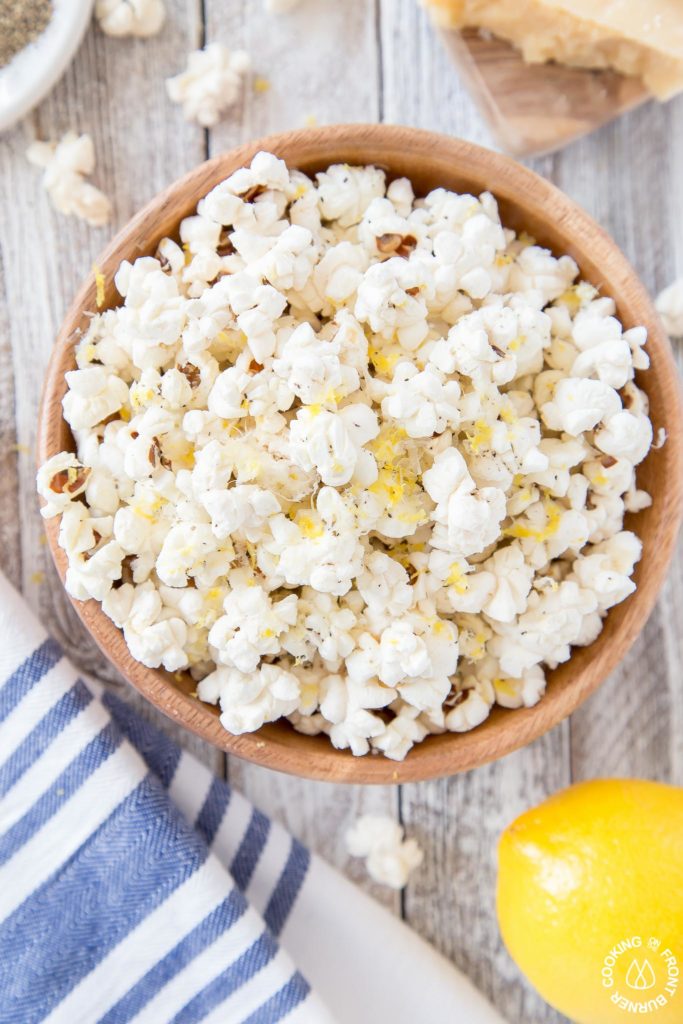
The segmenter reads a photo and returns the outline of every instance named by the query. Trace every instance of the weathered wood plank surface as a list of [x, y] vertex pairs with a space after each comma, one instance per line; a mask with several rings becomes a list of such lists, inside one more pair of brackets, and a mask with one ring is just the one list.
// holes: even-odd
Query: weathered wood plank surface
[[[436, 129], [490, 145], [491, 138], [415, 0], [306, 0], [292, 16], [267, 18], [259, 4], [240, 0], [168, 0], [169, 20], [160, 36], [149, 41], [111, 40], [92, 28], [66, 77], [38, 111], [0, 141], [0, 377], [0, 543], [4, 568], [75, 660], [137, 701], [114, 675], [83, 632], [49, 564], [34, 492], [33, 445], [42, 375], [63, 310], [109, 235], [154, 193], [203, 158], [250, 137], [305, 124], [382, 119]], [[631, 774], [683, 782], [683, 629], [683, 554], [680, 550], [669, 581], [643, 636], [623, 666], [573, 719], [525, 750], [464, 777], [395, 789], [343, 788], [286, 778], [230, 759], [229, 778], [262, 807], [375, 894], [464, 969], [491, 998], [511, 1024], [557, 1024], [563, 1019], [539, 1000], [519, 976], [499, 941], [494, 912], [495, 844], [501, 829], [521, 810], [574, 779], [598, 775]], [[534, 167], [565, 189], [614, 234], [650, 288], [658, 289], [683, 270], [683, 132], [675, 130], [683, 112], [682, 99], [665, 107], [647, 106]], [[255, 75], [270, 85], [264, 92], [249, 87], [235, 110], [210, 134], [186, 123], [165, 97], [163, 79], [183, 66], [186, 53], [204, 38], [246, 48], [252, 55]], [[115, 216], [111, 229], [96, 231], [53, 212], [23, 154], [32, 136], [56, 137], [69, 128], [92, 133], [98, 158], [95, 180], [114, 200]], [[402, 899], [371, 884], [345, 852], [342, 833], [365, 810], [398, 815], [425, 848], [425, 862]], [[180, 739], [218, 772], [226, 768], [216, 752], [181, 734]], [[146, 715], [172, 731], [150, 708]]]
[[[205, 157], [204, 133], [197, 127], [174, 121], [165, 93], [164, 78], [177, 70], [187, 50], [197, 44], [203, 27], [194, 0], [174, 0], [169, 5], [169, 24], [150, 46], [141, 41], [110, 39], [92, 25], [72, 66], [49, 98], [22, 124], [3, 137], [0, 147], [0, 194], [7, 199], [2, 203], [2, 282], [0, 286], [2, 336], [3, 392], [1, 422], [5, 437], [5, 418], [14, 403], [17, 449], [8, 457], [3, 446], [0, 520], [15, 583], [21, 583], [29, 601], [69, 653], [86, 670], [123, 686], [86, 634], [59, 583], [42, 540], [43, 528], [35, 497], [34, 445], [37, 409], [44, 369], [63, 313], [111, 233], [163, 187]], [[69, 129], [92, 134], [98, 161], [93, 180], [111, 197], [115, 211], [111, 227], [98, 230], [54, 212], [39, 182], [39, 172], [25, 161], [25, 148], [33, 138], [56, 138]], [[182, 739], [219, 772], [223, 767], [221, 755], [188, 737]], [[129, 695], [147, 715], [143, 701]]]

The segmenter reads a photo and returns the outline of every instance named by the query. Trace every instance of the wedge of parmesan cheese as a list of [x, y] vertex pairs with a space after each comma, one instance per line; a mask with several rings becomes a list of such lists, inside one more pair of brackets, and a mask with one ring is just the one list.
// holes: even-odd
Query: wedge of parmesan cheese
[[422, 0], [441, 24], [456, 28], [475, 27], [487, 30], [515, 45], [528, 63], [555, 61], [565, 64], [589, 68], [612, 68], [624, 74], [639, 77], [655, 96], [664, 101], [683, 89], [683, 0], [510, 0], [509, 0]]

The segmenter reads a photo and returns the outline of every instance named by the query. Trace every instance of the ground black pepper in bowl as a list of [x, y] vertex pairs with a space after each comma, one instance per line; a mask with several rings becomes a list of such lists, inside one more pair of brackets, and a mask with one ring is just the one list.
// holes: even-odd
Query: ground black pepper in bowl
[[53, 0], [0, 0], [0, 68], [4, 67], [22, 50], [44, 32], [53, 15]]

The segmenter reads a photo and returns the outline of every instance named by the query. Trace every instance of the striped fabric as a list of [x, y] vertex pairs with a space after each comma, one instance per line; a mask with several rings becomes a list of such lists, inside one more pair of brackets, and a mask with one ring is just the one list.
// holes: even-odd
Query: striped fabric
[[[495, 1024], [499, 1019], [462, 977], [397, 921], [316, 858], [298, 842], [121, 701], [92, 681], [86, 684], [0, 574], [0, 1024], [196, 1024], [327, 1024], [333, 1020], [358, 1024], [372, 1020], [451, 1022], [453, 1006], [462, 1006], [467, 1024]], [[367, 971], [379, 947], [391, 962]], [[411, 992], [397, 983], [402, 973], [413, 979]], [[429, 995], [419, 993], [423, 982], [429, 985]]]

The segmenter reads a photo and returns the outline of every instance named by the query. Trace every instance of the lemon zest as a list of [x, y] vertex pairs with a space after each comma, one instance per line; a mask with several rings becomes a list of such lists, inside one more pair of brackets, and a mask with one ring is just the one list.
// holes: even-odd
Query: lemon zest
[[549, 500], [544, 502], [544, 508], [546, 515], [546, 526], [542, 529], [538, 530], [520, 523], [515, 523], [503, 531], [504, 535], [519, 539], [532, 539], [538, 542], [543, 542], [557, 533], [561, 520], [561, 509], [556, 503]]
[[481, 448], [489, 443], [492, 437], [492, 427], [485, 421], [480, 419], [474, 422], [474, 430], [470, 432], [466, 432], [466, 436], [469, 446], [473, 453], [477, 454]]
[[453, 587], [456, 592], [461, 595], [467, 592], [468, 588], [468, 584], [460, 562], [456, 560], [451, 564], [448, 575], [445, 581], [447, 585]]
[[394, 506], [402, 500], [405, 494], [406, 485], [401, 478], [401, 472], [386, 465], [380, 470], [376, 481], [368, 487], [369, 491], [385, 499], [390, 506]]
[[309, 539], [314, 539], [320, 537], [324, 534], [324, 529], [321, 523], [317, 522], [313, 517], [305, 514], [298, 513], [295, 521], [302, 535]]
[[104, 305], [105, 297], [105, 278], [98, 265], [95, 262], [92, 267], [94, 275], [96, 287], [96, 304], [99, 309]]
[[368, 357], [377, 372], [387, 375], [392, 375], [395, 367], [401, 356], [400, 352], [383, 353], [374, 346], [368, 346]]
[[501, 694], [512, 698], [517, 697], [518, 695], [517, 691], [510, 679], [502, 678], [495, 678], [493, 681], [493, 685], [496, 691]]

